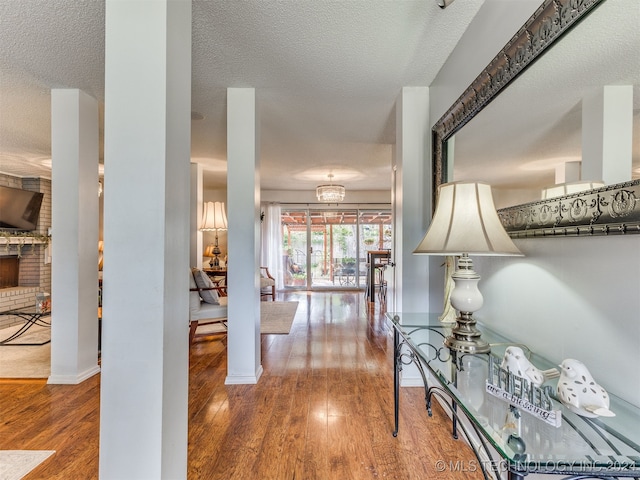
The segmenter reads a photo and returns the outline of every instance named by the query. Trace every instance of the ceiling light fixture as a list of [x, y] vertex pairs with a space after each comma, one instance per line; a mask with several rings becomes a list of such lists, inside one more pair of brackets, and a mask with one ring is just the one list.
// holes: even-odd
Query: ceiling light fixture
[[328, 175], [329, 180], [329, 184], [319, 185], [316, 189], [316, 194], [318, 201], [326, 203], [336, 203], [344, 200], [345, 194], [345, 187], [341, 185], [337, 185], [332, 183], [333, 173]]

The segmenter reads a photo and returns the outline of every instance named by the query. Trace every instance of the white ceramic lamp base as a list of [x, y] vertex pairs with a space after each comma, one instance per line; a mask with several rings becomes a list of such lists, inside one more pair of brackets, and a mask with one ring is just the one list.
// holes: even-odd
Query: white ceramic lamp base
[[460, 313], [456, 319], [456, 325], [452, 330], [451, 335], [446, 338], [444, 342], [445, 346], [458, 352], [475, 354], [490, 352], [490, 345], [481, 338], [481, 333], [477, 330], [475, 321], [472, 314], [483, 306], [483, 297], [477, 286], [481, 277], [473, 269], [473, 263], [467, 254], [463, 254], [458, 261], [458, 267], [452, 276], [455, 286], [451, 294], [451, 306]]

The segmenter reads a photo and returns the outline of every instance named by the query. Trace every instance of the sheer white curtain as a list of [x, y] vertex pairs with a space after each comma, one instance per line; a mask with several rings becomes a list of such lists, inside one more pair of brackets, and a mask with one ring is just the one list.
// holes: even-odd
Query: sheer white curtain
[[262, 241], [261, 250], [262, 261], [261, 265], [269, 267], [269, 272], [276, 278], [276, 289], [283, 289], [283, 269], [282, 246], [281, 211], [281, 206], [278, 204], [269, 204], [263, 205], [262, 210], [264, 214], [261, 231], [262, 235]]

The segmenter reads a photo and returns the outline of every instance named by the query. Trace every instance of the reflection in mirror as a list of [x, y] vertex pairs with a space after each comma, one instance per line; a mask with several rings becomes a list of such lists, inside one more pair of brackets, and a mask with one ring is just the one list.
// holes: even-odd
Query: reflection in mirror
[[[555, 186], [557, 190], [547, 190], [546, 195], [565, 194], [564, 187], [575, 189], [578, 181], [616, 183], [640, 178], [640, 27], [640, 3], [636, 0], [603, 1], [579, 24], [559, 40], [493, 101], [451, 138], [455, 140], [455, 146], [447, 146], [449, 181], [484, 181], [493, 185], [495, 203], [498, 208], [541, 200], [544, 190]], [[589, 189], [601, 185], [586, 183], [582, 188]]]

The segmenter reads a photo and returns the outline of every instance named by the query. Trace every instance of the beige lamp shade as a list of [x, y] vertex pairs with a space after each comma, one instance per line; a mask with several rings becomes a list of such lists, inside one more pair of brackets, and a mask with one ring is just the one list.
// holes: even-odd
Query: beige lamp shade
[[206, 246], [203, 256], [208, 257], [213, 257], [215, 256], [214, 252], [214, 248], [215, 248], [214, 244], [210, 244]]
[[200, 229], [202, 231], [210, 231], [227, 230], [227, 219], [223, 202], [205, 202], [202, 221]]
[[483, 183], [456, 182], [440, 185], [436, 209], [429, 228], [423, 239], [414, 251], [415, 254], [441, 255], [460, 255], [464, 254], [475, 255], [522, 255], [503, 227], [495, 209], [490, 185]]

